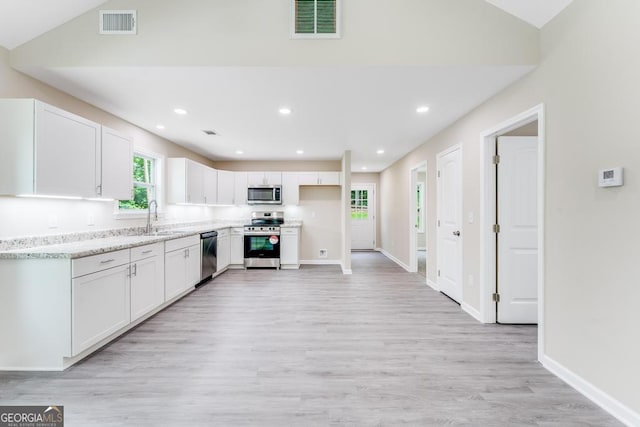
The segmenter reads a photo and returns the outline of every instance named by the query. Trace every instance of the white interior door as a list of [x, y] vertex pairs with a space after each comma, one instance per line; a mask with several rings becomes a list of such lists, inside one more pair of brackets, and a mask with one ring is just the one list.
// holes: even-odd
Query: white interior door
[[460, 303], [462, 299], [462, 239], [461, 235], [462, 217], [462, 159], [460, 146], [457, 146], [439, 154], [437, 159], [438, 177], [438, 204], [437, 208], [438, 214], [438, 244], [437, 248], [438, 260], [438, 286], [441, 291], [454, 300]]
[[351, 190], [351, 212], [352, 242], [351, 246], [352, 250], [375, 250], [375, 188], [374, 184], [353, 184]]
[[501, 323], [537, 323], [537, 260], [538, 256], [537, 239], [538, 226], [537, 221], [537, 137], [498, 137], [498, 152], [500, 159], [497, 169], [497, 180], [498, 222], [500, 226], [497, 244], [498, 260], [497, 289], [500, 297], [497, 306], [497, 321]]

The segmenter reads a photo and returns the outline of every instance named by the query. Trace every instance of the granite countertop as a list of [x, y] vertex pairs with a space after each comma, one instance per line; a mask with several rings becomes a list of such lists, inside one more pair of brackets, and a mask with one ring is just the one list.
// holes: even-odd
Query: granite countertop
[[[73, 259], [125, 249], [196, 235], [209, 231], [216, 231], [227, 228], [242, 227], [245, 223], [232, 222], [220, 223], [202, 224], [191, 226], [162, 229], [156, 234], [148, 235], [123, 235], [89, 239], [63, 243], [24, 247], [0, 251], [0, 259]], [[298, 227], [302, 225], [301, 221], [291, 221], [282, 225], [282, 227]]]

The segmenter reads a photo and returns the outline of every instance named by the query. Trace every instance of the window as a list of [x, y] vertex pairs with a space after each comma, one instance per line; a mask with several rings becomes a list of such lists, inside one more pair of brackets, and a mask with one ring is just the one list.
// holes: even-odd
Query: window
[[150, 156], [138, 153], [134, 153], [133, 162], [133, 181], [134, 185], [133, 194], [133, 199], [129, 200], [120, 200], [118, 206], [121, 211], [132, 210], [147, 210], [149, 201], [156, 198], [157, 168], [157, 160]]
[[351, 190], [351, 216], [352, 220], [364, 220], [368, 219], [369, 215], [369, 209], [368, 200], [369, 190]]
[[340, 0], [292, 0], [292, 38], [340, 38]]

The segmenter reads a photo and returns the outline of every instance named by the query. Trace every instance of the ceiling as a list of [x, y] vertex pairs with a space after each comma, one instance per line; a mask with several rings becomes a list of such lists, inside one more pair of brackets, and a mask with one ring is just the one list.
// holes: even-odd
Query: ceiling
[[[215, 160], [305, 160], [340, 159], [346, 149], [352, 150], [352, 170], [380, 171], [484, 101], [531, 70], [532, 66], [461, 66], [453, 67], [168, 67], [41, 68], [22, 71], [126, 120]], [[0, 2], [0, 45], [11, 49], [105, 2], [101, 0], [22, 0]], [[572, 0], [486, 0], [536, 26], [542, 26]], [[180, 117], [172, 112], [175, 107], [185, 108], [189, 114]], [[285, 106], [294, 110], [287, 117], [279, 114], [278, 109]], [[427, 105], [431, 110], [424, 114], [416, 113], [416, 107]], [[218, 136], [204, 135], [203, 130], [215, 130]], [[155, 127], [159, 124], [166, 126], [162, 131]]]

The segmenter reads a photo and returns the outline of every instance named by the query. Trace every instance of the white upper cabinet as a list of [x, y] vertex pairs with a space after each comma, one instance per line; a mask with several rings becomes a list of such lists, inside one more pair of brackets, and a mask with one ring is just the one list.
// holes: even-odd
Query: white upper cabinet
[[93, 197], [99, 196], [100, 174], [100, 155], [101, 125], [60, 109], [32, 99], [2, 99], [0, 103], [0, 148], [2, 152], [0, 159], [0, 193], [8, 195], [30, 194]]
[[127, 200], [132, 198], [133, 182], [133, 159], [132, 140], [116, 131], [103, 126], [102, 129], [102, 156], [101, 169], [102, 173], [101, 186], [101, 196], [105, 198], [110, 198], [118, 200]]
[[218, 184], [218, 171], [212, 168], [203, 166], [203, 187], [204, 203], [209, 205], [213, 205], [217, 203]]
[[318, 173], [316, 172], [297, 172], [298, 178], [298, 185], [317, 185], [318, 183]]
[[234, 199], [233, 203], [236, 205], [243, 205], [247, 204], [247, 194], [248, 180], [248, 176], [247, 172], [234, 172], [235, 189], [234, 190]]
[[340, 172], [328, 171], [330, 172], [298, 172], [299, 177], [298, 181], [299, 185], [341, 185]]
[[294, 172], [283, 172], [282, 175], [283, 184], [282, 185], [282, 197], [284, 205], [297, 205], [299, 202], [299, 183], [300, 173]]
[[217, 191], [217, 203], [221, 205], [234, 205], [235, 187], [235, 179], [234, 172], [228, 171], [218, 170]]
[[178, 203], [205, 204], [205, 199], [204, 185], [205, 179], [205, 166], [191, 160], [184, 158], [169, 158], [167, 161], [167, 197], [168, 203]]
[[247, 172], [247, 183], [249, 186], [256, 185], [282, 185], [282, 172]]

